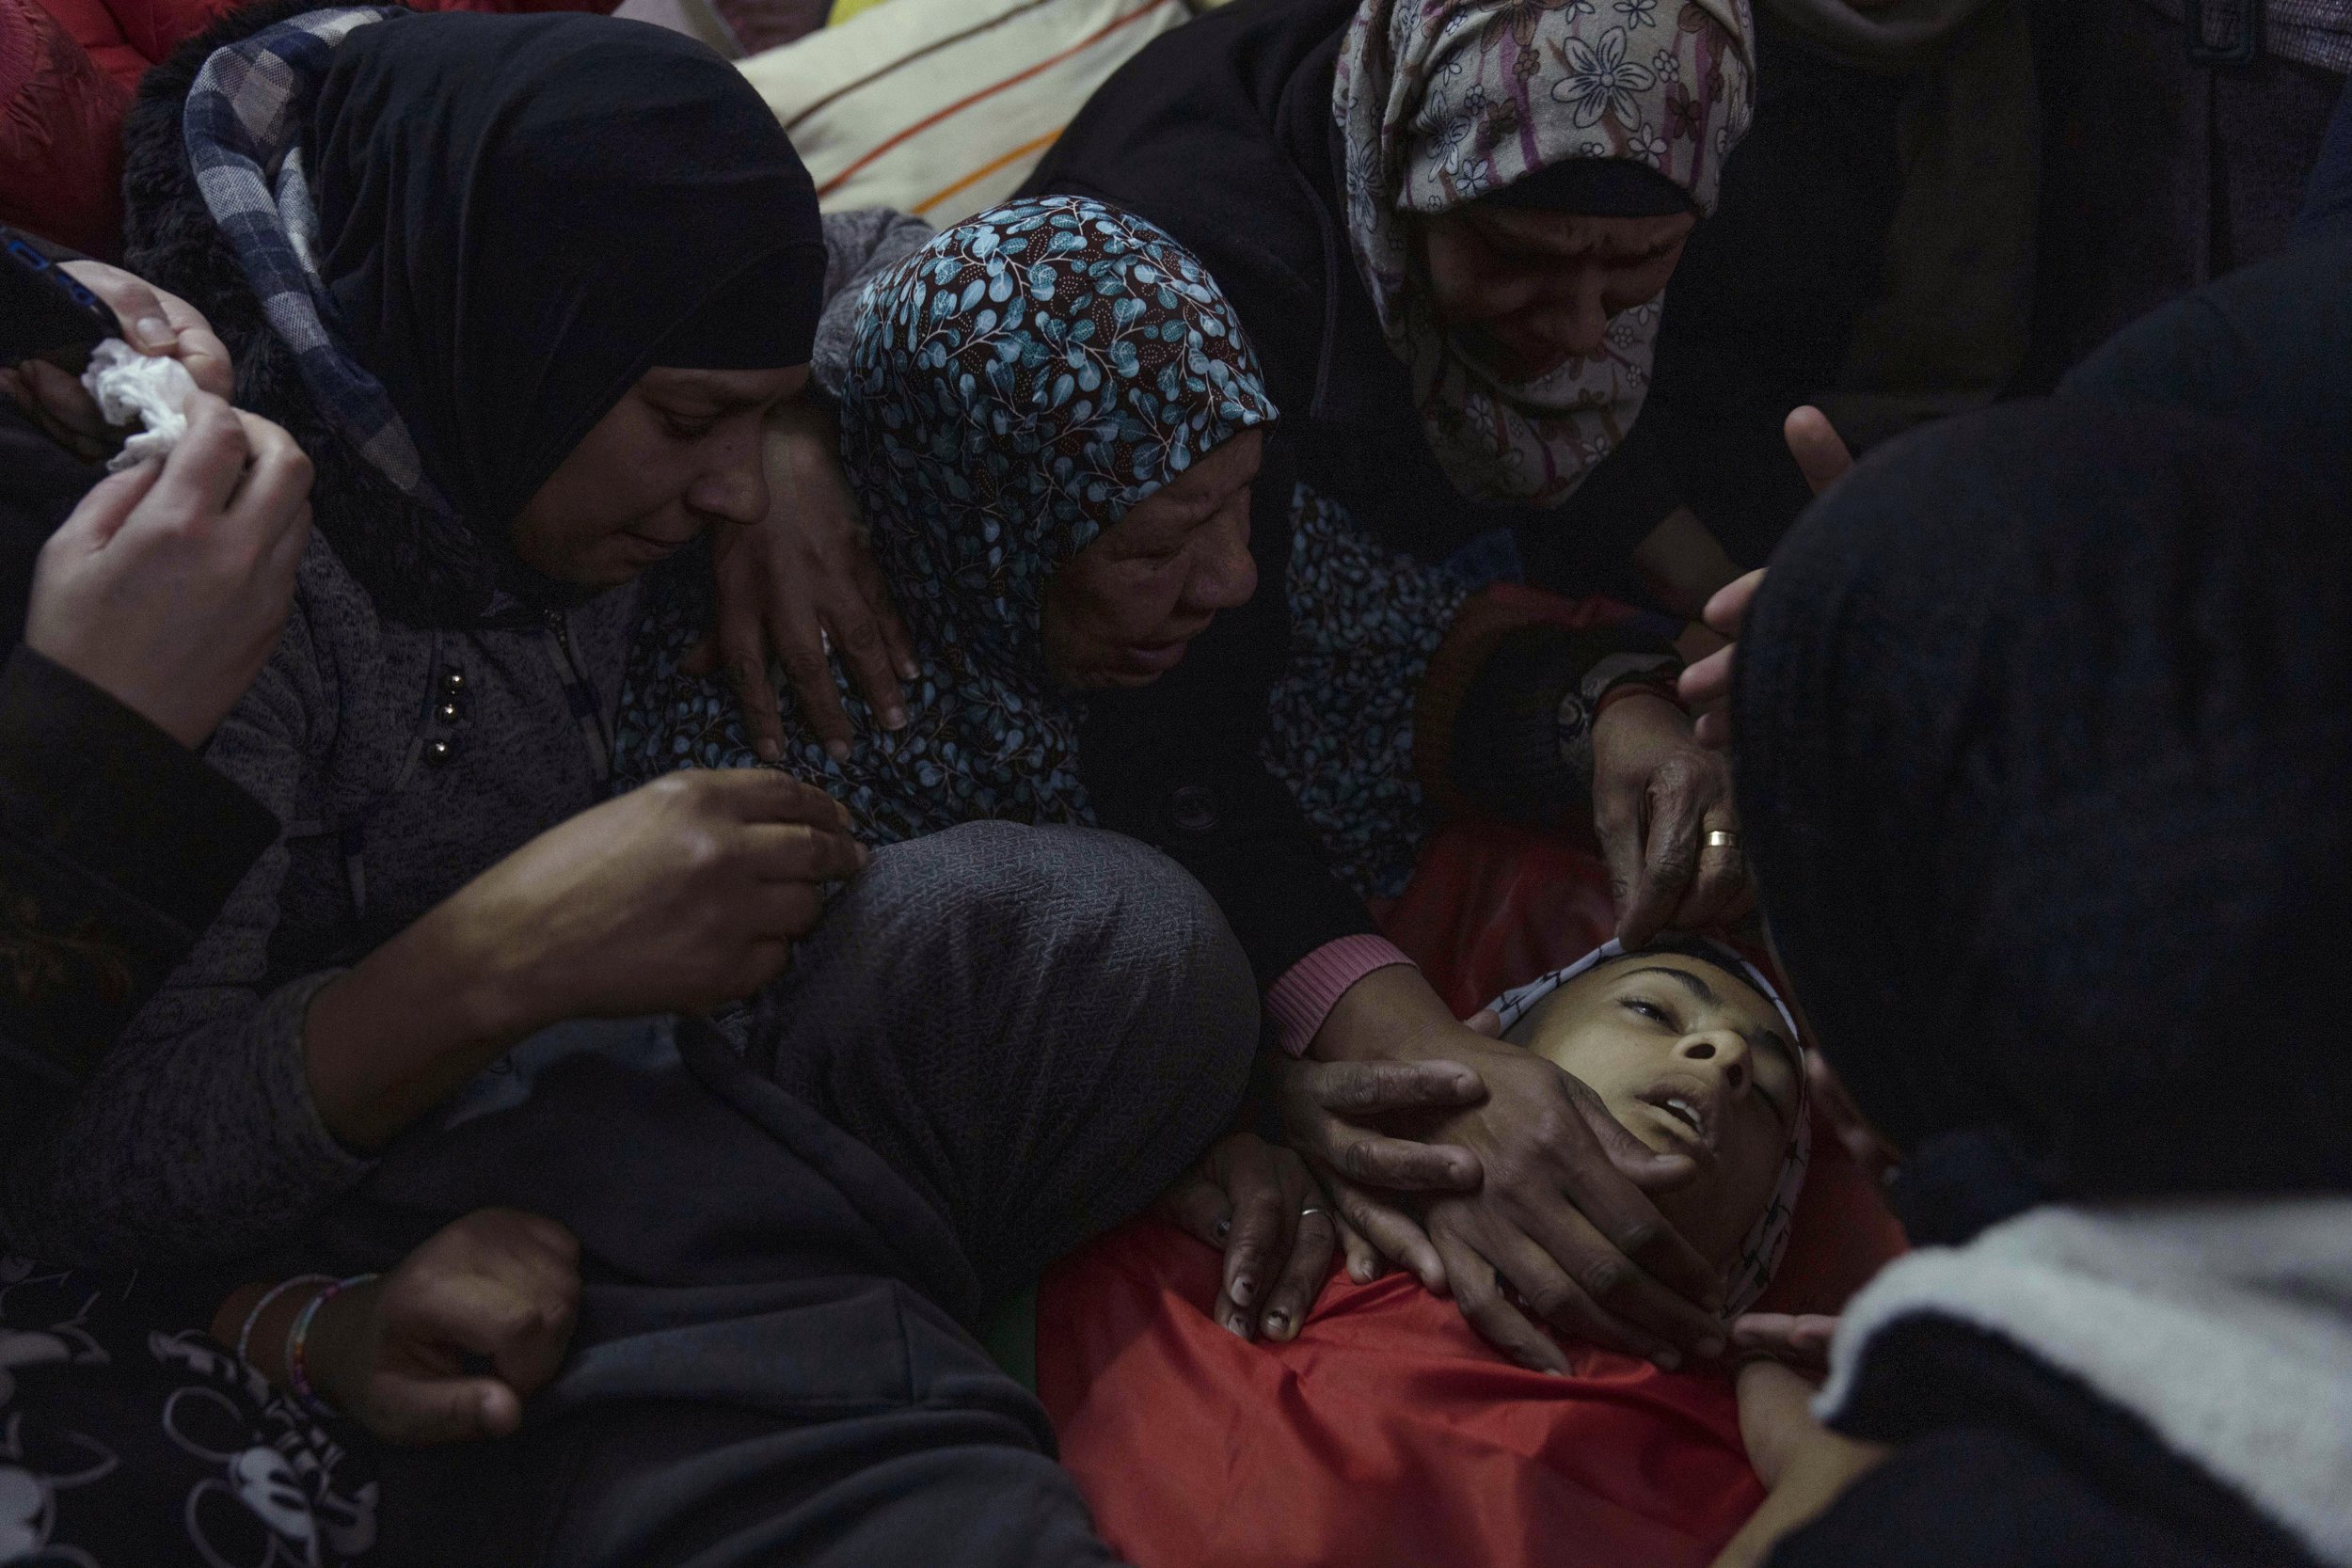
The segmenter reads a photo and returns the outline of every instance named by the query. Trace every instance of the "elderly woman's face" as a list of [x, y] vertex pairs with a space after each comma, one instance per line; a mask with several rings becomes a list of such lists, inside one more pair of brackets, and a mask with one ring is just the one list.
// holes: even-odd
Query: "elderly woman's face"
[[1219, 610], [1245, 605], [1256, 592], [1257, 573], [1248, 548], [1250, 493], [1263, 455], [1263, 434], [1253, 427], [1226, 440], [1105, 530], [1056, 572], [1042, 606], [1041, 638], [1049, 670], [1061, 682], [1083, 689], [1147, 685], [1182, 661], [1187, 642], [1205, 629]]
[[690, 543], [715, 521], [748, 525], [763, 519], [768, 508], [762, 435], [767, 412], [806, 387], [808, 366], [755, 371], [650, 369], [589, 432], [533, 496], [511, 526], [512, 546], [524, 563], [553, 579], [588, 589], [624, 584]]
[[1611, 319], [1659, 295], [1674, 270], [1695, 222], [1694, 215], [1603, 217], [1474, 204], [1421, 221], [1419, 226], [1436, 313], [1464, 349], [1505, 383], [1534, 381], [1572, 358], [1594, 356], [1600, 352]]

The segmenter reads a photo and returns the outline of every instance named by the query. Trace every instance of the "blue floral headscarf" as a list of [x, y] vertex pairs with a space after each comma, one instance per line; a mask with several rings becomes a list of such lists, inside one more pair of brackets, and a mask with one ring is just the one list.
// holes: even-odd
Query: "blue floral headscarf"
[[[1089, 199], [1055, 196], [1000, 206], [942, 233], [868, 285], [842, 395], [842, 454], [880, 562], [914, 639], [921, 673], [910, 689], [906, 728], [885, 732], [841, 676], [843, 699], [861, 737], [848, 761], [833, 760], [787, 700], [785, 765], [845, 802], [862, 837], [884, 844], [980, 818], [1087, 823], [1092, 818], [1075, 770], [1080, 698], [1047, 674], [1039, 636], [1043, 596], [1056, 572], [1105, 528], [1230, 437], [1278, 419], [1237, 317], [1199, 261], [1157, 227]], [[625, 694], [620, 772], [639, 778], [683, 766], [744, 766], [755, 760], [729, 693], [675, 673], [690, 629], [656, 629]]]

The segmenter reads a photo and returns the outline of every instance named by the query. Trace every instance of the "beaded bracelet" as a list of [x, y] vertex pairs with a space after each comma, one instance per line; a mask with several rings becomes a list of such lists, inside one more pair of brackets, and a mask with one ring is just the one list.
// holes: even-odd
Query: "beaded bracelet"
[[307, 1371], [307, 1342], [310, 1332], [322, 1308], [340, 1293], [375, 1281], [380, 1275], [370, 1273], [337, 1281], [328, 1281], [321, 1291], [304, 1306], [290, 1330], [284, 1353], [288, 1388], [299, 1403], [315, 1418], [329, 1418], [341, 1414], [316, 1393]]
[[248, 1313], [244, 1322], [235, 1345], [235, 1353], [240, 1362], [249, 1363], [250, 1339], [260, 1319], [270, 1305], [286, 1292], [301, 1286], [332, 1283], [333, 1276], [319, 1275], [306, 1275], [283, 1280], [266, 1291]]

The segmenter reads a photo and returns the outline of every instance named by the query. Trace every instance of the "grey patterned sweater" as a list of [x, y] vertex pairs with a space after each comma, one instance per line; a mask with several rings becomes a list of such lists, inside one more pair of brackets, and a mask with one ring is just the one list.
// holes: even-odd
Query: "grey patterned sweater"
[[[611, 728], [640, 594], [634, 583], [562, 612], [527, 613], [460, 628], [420, 627], [386, 620], [367, 584], [326, 537], [354, 526], [406, 526], [342, 470], [323, 462], [313, 505], [321, 524], [302, 564], [294, 616], [262, 675], [209, 745], [206, 760], [278, 816], [282, 833], [238, 886], [218, 918], [100, 1065], [69, 1115], [43, 1135], [7, 1148], [0, 1175], [0, 1230], [10, 1248], [60, 1261], [104, 1266], [232, 1257], [270, 1243], [354, 1186], [370, 1166], [326, 1130], [310, 1097], [301, 1037], [309, 1000], [330, 979], [509, 852], [606, 796]], [[840, 364], [865, 279], [928, 239], [928, 227], [896, 214], [867, 212], [828, 217], [828, 308], [818, 339], [819, 364]], [[259, 408], [305, 435], [299, 389], [279, 384]]]

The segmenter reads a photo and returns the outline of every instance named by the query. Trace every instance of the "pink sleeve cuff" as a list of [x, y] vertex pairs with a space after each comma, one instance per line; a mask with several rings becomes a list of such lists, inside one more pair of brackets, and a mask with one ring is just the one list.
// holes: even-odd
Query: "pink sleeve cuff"
[[1384, 937], [1361, 933], [1331, 941], [1300, 959], [1267, 990], [1265, 1006], [1277, 1023], [1281, 1047], [1292, 1056], [1301, 1056], [1340, 997], [1366, 974], [1383, 968], [1414, 961]]

